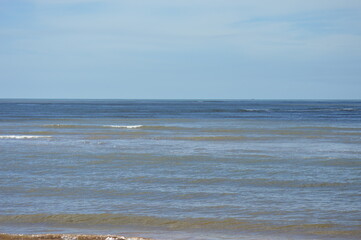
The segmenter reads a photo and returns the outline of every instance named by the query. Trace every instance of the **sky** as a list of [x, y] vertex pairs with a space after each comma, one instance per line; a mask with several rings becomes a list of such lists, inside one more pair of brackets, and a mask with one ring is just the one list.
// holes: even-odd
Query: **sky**
[[356, 0], [0, 0], [0, 98], [52, 98], [131, 99], [361, 99], [361, 0]]

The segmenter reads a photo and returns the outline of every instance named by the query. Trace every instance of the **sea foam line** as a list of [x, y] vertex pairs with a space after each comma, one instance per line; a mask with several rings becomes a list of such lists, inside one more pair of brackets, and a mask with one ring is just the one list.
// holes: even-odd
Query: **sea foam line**
[[104, 125], [104, 127], [108, 127], [119, 128], [125, 128], [129, 129], [140, 128], [144, 126], [142, 125], [131, 125], [127, 126], [125, 125]]
[[27, 139], [42, 138], [51, 138], [51, 136], [45, 136], [29, 135], [0, 135], [0, 139]]

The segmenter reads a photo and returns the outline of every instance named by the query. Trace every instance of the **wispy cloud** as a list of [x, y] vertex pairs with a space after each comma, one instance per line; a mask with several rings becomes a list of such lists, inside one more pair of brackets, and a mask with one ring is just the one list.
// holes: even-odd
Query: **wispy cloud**
[[[231, 86], [241, 79], [254, 78], [261, 82], [265, 79], [285, 79], [276, 84], [286, 83], [292, 74], [308, 79], [327, 79], [339, 77], [347, 70], [355, 79], [360, 72], [354, 64], [361, 60], [361, 2], [357, 0], [322, 0], [312, 1], [290, 0], [259, 0], [255, 1], [221, 0], [152, 0], [26, 0], [22, 1], [15, 0], [0, 2], [0, 34], [1, 70], [10, 77], [19, 78], [9, 70], [20, 66], [29, 76], [37, 71], [43, 71], [38, 77], [44, 79], [49, 75], [58, 79], [85, 79], [103, 75], [128, 77], [142, 79], [146, 74], [140, 74], [141, 69], [155, 80], [174, 78], [173, 83], [182, 79], [213, 79], [216, 86]], [[265, 73], [259, 72], [259, 68], [267, 69]], [[332, 74], [327, 73], [328, 66]]]
[[342, 35], [353, 36], [359, 35], [361, 27], [360, 18], [361, 4], [356, 1], [317, 1], [313, 3], [301, 1], [272, 1], [272, 5], [266, 0], [260, 1], [161, 1], [90, 1], [82, 0], [72, 1], [62, 0], [52, 1], [32, 0], [38, 7], [37, 19], [39, 31], [48, 32], [67, 37], [73, 35], [75, 39], [82, 35], [86, 38], [101, 38], [121, 42], [124, 47], [129, 48], [133, 46], [143, 48], [147, 46], [152, 49], [187, 46], [193, 45], [197, 48], [206, 44], [223, 44], [232, 42], [240, 47], [252, 48], [268, 46], [268, 43], [274, 46], [283, 44], [287, 46], [294, 45], [294, 47], [302, 45], [302, 41], [318, 38], [325, 38], [328, 34], [331, 40]]

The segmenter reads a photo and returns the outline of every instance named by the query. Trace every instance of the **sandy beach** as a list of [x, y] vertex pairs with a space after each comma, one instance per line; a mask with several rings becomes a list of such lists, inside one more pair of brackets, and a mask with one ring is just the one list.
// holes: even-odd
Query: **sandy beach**
[[0, 239], [3, 240], [57, 240], [155, 240], [153, 239], [148, 238], [132, 237], [127, 237], [116, 235], [89, 235], [67, 234], [39, 234], [33, 235], [13, 234], [0, 234]]

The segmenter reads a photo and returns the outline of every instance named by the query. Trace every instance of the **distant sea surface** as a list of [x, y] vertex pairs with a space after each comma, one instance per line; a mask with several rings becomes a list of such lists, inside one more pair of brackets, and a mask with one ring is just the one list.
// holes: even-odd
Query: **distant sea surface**
[[361, 101], [280, 101], [242, 100], [238, 101], [184, 100], [37, 100], [1, 99], [0, 104], [0, 233], [112, 233], [163, 239], [230, 239], [360, 239], [361, 233]]

